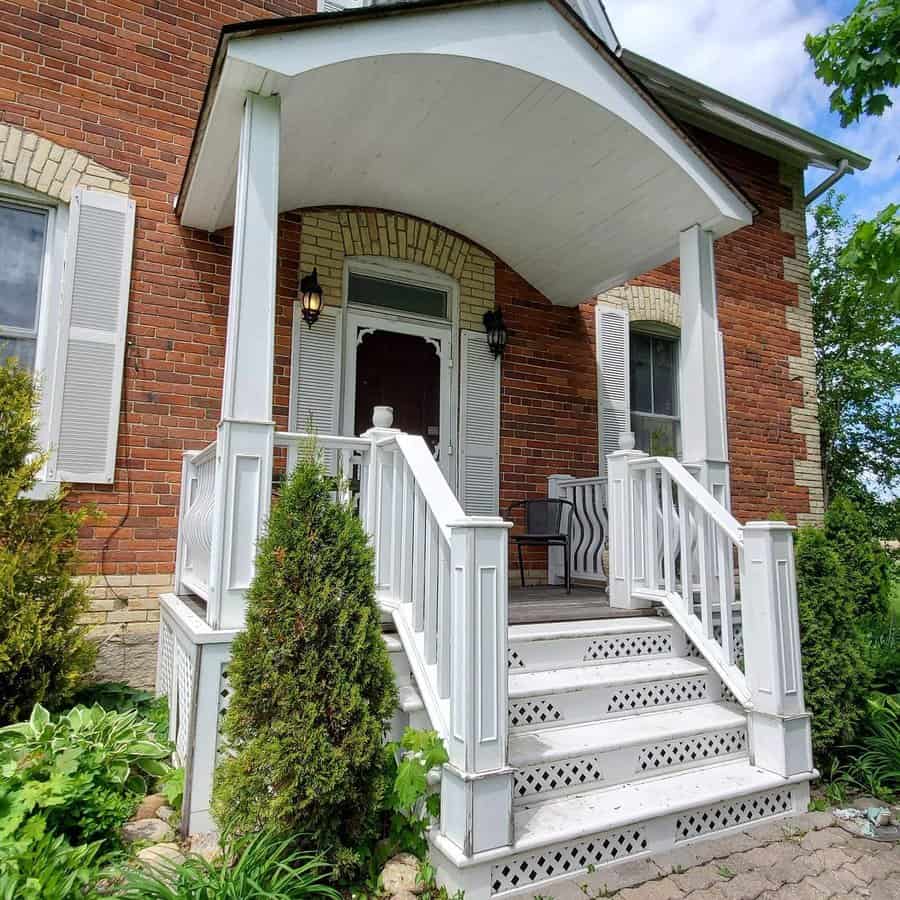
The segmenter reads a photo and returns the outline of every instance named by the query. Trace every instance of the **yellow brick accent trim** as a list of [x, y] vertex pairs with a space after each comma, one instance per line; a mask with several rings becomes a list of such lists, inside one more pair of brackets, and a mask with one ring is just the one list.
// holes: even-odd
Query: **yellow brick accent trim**
[[645, 286], [625, 285], [611, 289], [597, 297], [599, 302], [606, 303], [628, 311], [630, 323], [649, 321], [667, 324], [681, 330], [680, 294], [661, 288]]
[[785, 280], [797, 285], [798, 303], [785, 309], [787, 328], [800, 334], [800, 355], [788, 357], [790, 376], [802, 382], [803, 404], [792, 408], [791, 430], [805, 439], [807, 458], [794, 460], [796, 485], [808, 489], [810, 508], [809, 513], [798, 515], [798, 524], [822, 524], [824, 517], [824, 494], [815, 368], [815, 356], [812, 303], [810, 286], [803, 176], [802, 170], [782, 163], [780, 167], [780, 181], [792, 189], [792, 207], [780, 209], [781, 229], [794, 237], [795, 251], [792, 257], [783, 257], [784, 275]]
[[495, 264], [493, 258], [475, 245], [436, 225], [400, 214], [375, 211], [346, 209], [302, 213], [301, 252], [301, 272], [317, 268], [326, 304], [340, 306], [343, 302], [343, 271], [345, 258], [349, 256], [380, 256], [425, 265], [454, 278], [459, 284], [459, 323], [461, 328], [482, 329], [482, 315], [495, 305]]
[[94, 162], [91, 158], [72, 149], [63, 147], [50, 140], [0, 121], [0, 181], [11, 182], [68, 203], [76, 186], [82, 186], [119, 193], [128, 194], [130, 189], [129, 180], [121, 175]]
[[101, 638], [116, 634], [155, 633], [158, 628], [159, 616], [159, 595], [173, 590], [173, 574], [135, 574], [131, 575], [93, 575], [79, 577], [85, 584], [91, 600], [89, 611], [80, 618], [79, 623], [90, 626], [89, 635], [94, 638]]

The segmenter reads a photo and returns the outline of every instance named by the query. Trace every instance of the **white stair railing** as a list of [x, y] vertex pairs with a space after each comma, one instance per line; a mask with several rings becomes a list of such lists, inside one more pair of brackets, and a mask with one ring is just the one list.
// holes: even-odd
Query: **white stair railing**
[[634, 450], [610, 456], [610, 481], [618, 518], [612, 529], [615, 576], [612, 592], [614, 605], [620, 605], [622, 589], [626, 591], [629, 607], [655, 602], [663, 604], [740, 703], [749, 707], [751, 697], [735, 633], [735, 610], [741, 595], [736, 590], [735, 569], [742, 566], [743, 538], [740, 524], [677, 460], [667, 457], [649, 457]]
[[[639, 608], [655, 602], [664, 606], [750, 717], [751, 751], [755, 764], [786, 776], [812, 770], [809, 719], [804, 703], [792, 527], [782, 522], [751, 522], [742, 526], [682, 464], [669, 457], [650, 457], [633, 449], [633, 439], [629, 434], [623, 442], [625, 448], [609, 456], [610, 561], [610, 602], [615, 608]], [[740, 613], [740, 644], [734, 626]]]
[[467, 517], [422, 438], [387, 428], [373, 428], [364, 435], [372, 441], [366, 523], [376, 549], [376, 573], [380, 604], [391, 612], [431, 723], [445, 741], [450, 759], [442, 778], [441, 834], [467, 855], [509, 845], [511, 838], [512, 781], [507, 762], [508, 524], [498, 517]]

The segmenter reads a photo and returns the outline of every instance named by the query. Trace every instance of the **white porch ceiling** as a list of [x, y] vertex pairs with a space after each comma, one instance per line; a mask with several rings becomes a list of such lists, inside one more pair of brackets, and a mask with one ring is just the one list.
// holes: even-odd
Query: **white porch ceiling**
[[678, 232], [698, 222], [720, 236], [750, 222], [752, 211], [727, 181], [557, 8], [544, 0], [409, 11], [391, 16], [327, 21], [315, 27], [232, 38], [206, 104], [181, 203], [183, 224], [213, 231], [231, 224], [242, 105], [246, 90], [282, 95], [280, 210], [315, 206], [344, 205], [379, 207], [418, 216], [455, 230], [497, 254], [555, 303], [570, 305], [678, 255]]

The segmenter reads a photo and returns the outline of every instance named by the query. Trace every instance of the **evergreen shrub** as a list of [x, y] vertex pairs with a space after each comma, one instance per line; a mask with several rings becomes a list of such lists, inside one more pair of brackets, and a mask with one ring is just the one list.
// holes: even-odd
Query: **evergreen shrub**
[[333, 484], [313, 454], [306, 454], [285, 485], [273, 509], [258, 554], [255, 577], [249, 589], [246, 628], [234, 641], [229, 677], [233, 693], [224, 726], [229, 749], [217, 772], [213, 809], [226, 832], [239, 835], [270, 827], [283, 834], [302, 832], [301, 849], [325, 853], [341, 878], [353, 877], [365, 861], [370, 844], [380, 836], [380, 816], [387, 792], [383, 738], [397, 698], [393, 675], [382, 636], [375, 596], [373, 553], [359, 519], [349, 505], [333, 500]]
[[867, 638], [859, 624], [854, 593], [849, 586], [846, 568], [826, 537], [823, 528], [803, 527], [797, 533], [795, 546], [801, 643], [806, 706], [812, 714], [812, 735], [813, 753], [820, 765], [839, 747], [852, 741], [866, 708], [866, 699], [871, 687], [872, 673], [867, 660]]
[[10, 360], [0, 367], [0, 725], [25, 719], [38, 701], [59, 708], [92, 666], [96, 651], [77, 622], [90, 603], [83, 585], [73, 577], [77, 568], [76, 539], [78, 530], [91, 511], [67, 508], [62, 491], [46, 500], [32, 500], [23, 495], [32, 489], [45, 459], [36, 440], [37, 389], [30, 373]]
[[839, 495], [830, 504], [825, 516], [825, 533], [829, 543], [837, 553], [846, 570], [847, 586], [854, 599], [857, 614], [876, 624], [885, 621], [889, 613], [891, 584], [890, 557], [875, 538], [866, 514], [847, 497]]

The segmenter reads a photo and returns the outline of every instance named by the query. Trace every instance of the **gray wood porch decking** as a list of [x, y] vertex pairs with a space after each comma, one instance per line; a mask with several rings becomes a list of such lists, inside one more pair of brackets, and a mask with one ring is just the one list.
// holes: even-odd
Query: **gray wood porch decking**
[[562, 586], [509, 586], [509, 621], [510, 625], [597, 619], [634, 617], [648, 614], [648, 610], [630, 610], [612, 609], [609, 605], [608, 594], [603, 588], [593, 585], [580, 585], [576, 583], [571, 593], [567, 594]]

